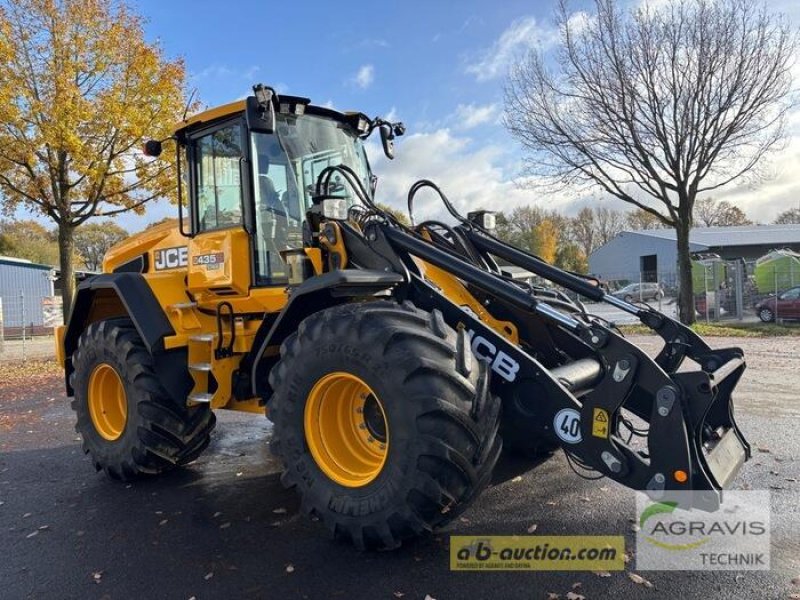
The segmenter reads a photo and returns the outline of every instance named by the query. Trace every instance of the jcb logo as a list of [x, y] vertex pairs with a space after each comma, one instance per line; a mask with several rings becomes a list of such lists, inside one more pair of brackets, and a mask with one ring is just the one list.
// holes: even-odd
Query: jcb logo
[[163, 270], [180, 268], [188, 266], [188, 250], [187, 246], [180, 246], [171, 248], [159, 249], [154, 252], [154, 264], [156, 270]]
[[521, 366], [505, 352], [497, 349], [495, 345], [482, 336], [475, 334], [473, 330], [468, 330], [467, 333], [471, 341], [472, 352], [481, 360], [486, 361], [496, 373], [508, 382], [513, 382], [516, 378], [517, 373]]

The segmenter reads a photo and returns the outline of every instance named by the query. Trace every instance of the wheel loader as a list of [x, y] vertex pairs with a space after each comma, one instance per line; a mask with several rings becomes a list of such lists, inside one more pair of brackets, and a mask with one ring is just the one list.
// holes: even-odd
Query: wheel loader
[[[102, 273], [80, 283], [67, 325], [57, 330], [56, 343], [84, 450], [96, 469], [119, 481], [158, 474], [194, 461], [208, 445], [219, 408], [265, 414], [273, 423], [272, 451], [283, 464], [282, 482], [297, 489], [303, 511], [318, 518], [332, 535], [364, 549], [388, 549], [441, 526], [465, 510], [489, 482], [502, 448], [532, 456], [561, 447], [577, 473], [591, 472], [658, 497], [672, 490], [691, 491], [691, 506], [713, 511], [751, 451], [734, 420], [731, 395], [746, 365], [738, 348], [712, 349], [691, 329], [643, 304], [633, 304], [606, 294], [596, 280], [560, 269], [495, 237], [487, 210], [461, 215], [433, 181], [418, 181], [408, 193], [411, 227], [376, 203], [376, 183], [365, 152], [365, 139], [377, 130], [388, 158], [405, 126], [361, 113], [342, 113], [258, 84], [247, 98], [183, 119], [169, 139], [148, 141], [144, 150], [150, 157], [177, 148], [178, 219], [129, 238], [106, 253]], [[663, 349], [652, 359], [608, 322], [592, 314], [578, 298], [610, 304], [635, 317], [663, 339]], [[439, 196], [452, 220], [414, 222], [413, 200], [422, 189]], [[535, 284], [510, 278], [508, 266], [521, 267], [536, 277]], [[694, 369], [678, 369], [689, 360]]]

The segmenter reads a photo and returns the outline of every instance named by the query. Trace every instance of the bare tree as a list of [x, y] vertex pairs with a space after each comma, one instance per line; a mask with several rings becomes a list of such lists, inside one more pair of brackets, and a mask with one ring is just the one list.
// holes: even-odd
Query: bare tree
[[579, 212], [571, 221], [570, 226], [570, 236], [583, 252], [587, 256], [598, 247], [598, 237], [597, 235], [595, 213], [593, 209], [589, 207], [584, 207]]
[[646, 4], [625, 14], [613, 0], [595, 0], [595, 13], [587, 18], [575, 19], [563, 2], [557, 16], [561, 37], [555, 71], [541, 52], [534, 52], [511, 69], [506, 88], [506, 126], [528, 151], [526, 173], [544, 184], [594, 186], [649, 213], [676, 231], [681, 291], [679, 301], [681, 319], [687, 323], [694, 321], [689, 237], [696, 197], [725, 185], [753, 170], [765, 154], [780, 144], [787, 112], [793, 104], [791, 73], [798, 36], [783, 16], [772, 14], [748, 0], [673, 0], [653, 6]]
[[800, 224], [800, 208], [796, 209], [792, 209], [785, 211], [778, 216], [774, 222], [776, 224]]
[[619, 234], [624, 229], [625, 223], [625, 217], [621, 212], [610, 209], [606, 207], [601, 207], [596, 210], [597, 218], [598, 245], [604, 245]]
[[752, 221], [747, 217], [746, 213], [739, 208], [726, 201], [718, 201], [712, 197], [706, 198], [697, 198], [695, 205], [695, 221], [707, 227], [726, 227], [752, 224]]
[[650, 212], [640, 209], [636, 209], [626, 214], [626, 225], [628, 229], [636, 231], [643, 230], [662, 229], [668, 227], [661, 219]]

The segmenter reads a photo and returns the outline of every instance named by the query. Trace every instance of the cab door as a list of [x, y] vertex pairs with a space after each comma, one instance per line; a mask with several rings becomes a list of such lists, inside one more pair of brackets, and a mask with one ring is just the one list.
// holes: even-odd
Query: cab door
[[194, 235], [189, 243], [188, 260], [188, 288], [199, 304], [208, 303], [215, 304], [226, 298], [247, 295], [251, 284], [250, 238], [245, 228], [248, 206], [245, 201], [247, 181], [246, 140], [246, 128], [241, 118], [223, 123], [193, 135], [189, 147], [193, 155], [190, 183], [192, 199], [192, 228]]

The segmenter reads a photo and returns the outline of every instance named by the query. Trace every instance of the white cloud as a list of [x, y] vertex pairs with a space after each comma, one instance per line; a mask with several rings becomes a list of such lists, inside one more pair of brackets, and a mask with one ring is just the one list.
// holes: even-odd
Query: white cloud
[[351, 79], [351, 83], [362, 89], [367, 89], [372, 83], [374, 79], [374, 68], [372, 64], [368, 64], [360, 67], [356, 73]]
[[252, 81], [260, 70], [260, 66], [254, 65], [234, 68], [224, 64], [214, 63], [198, 71], [190, 73], [189, 79], [194, 81], [239, 78]]
[[458, 121], [457, 126], [461, 129], [465, 130], [470, 129], [482, 124], [492, 122], [496, 122], [499, 114], [500, 106], [496, 103], [484, 105], [468, 104], [459, 104], [455, 111], [454, 117]]
[[[369, 160], [379, 178], [377, 199], [405, 212], [407, 190], [417, 180], [427, 178], [437, 183], [462, 214], [479, 208], [508, 211], [518, 206], [540, 203], [544, 206], [574, 212], [573, 199], [567, 195], [548, 195], [544, 203], [541, 192], [519, 187], [503, 168], [514, 162], [504, 146], [489, 144], [475, 144], [467, 137], [453, 134], [448, 128], [441, 128], [431, 132], [401, 137], [396, 146], [396, 157], [392, 162], [385, 158], [377, 142], [371, 141], [368, 145]], [[431, 218], [453, 221], [447, 215], [440, 200], [431, 191], [420, 191], [415, 202], [415, 216], [417, 220]]]
[[481, 52], [477, 59], [466, 67], [466, 72], [475, 76], [478, 81], [487, 81], [505, 75], [507, 69], [512, 60], [520, 54], [537, 46], [545, 48], [554, 44], [558, 38], [558, 31], [552, 27], [542, 27], [534, 17], [525, 17], [516, 20], [505, 30], [491, 47]]

